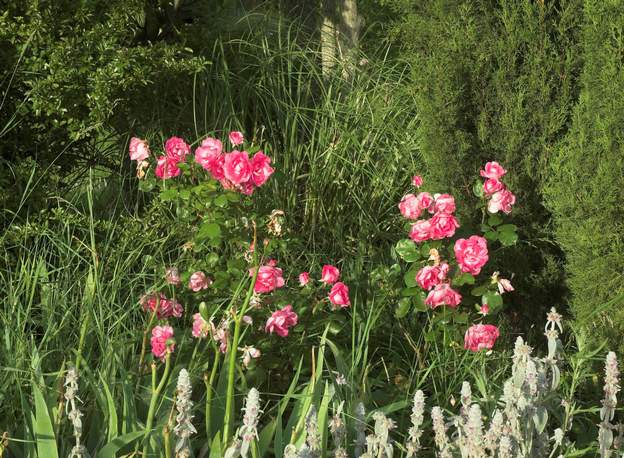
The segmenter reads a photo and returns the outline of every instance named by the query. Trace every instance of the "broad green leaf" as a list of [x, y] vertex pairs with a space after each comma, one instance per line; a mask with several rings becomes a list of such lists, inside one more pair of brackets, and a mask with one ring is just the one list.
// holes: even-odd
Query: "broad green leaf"
[[474, 183], [472, 189], [473, 192], [475, 196], [480, 197], [484, 197], [483, 182], [479, 179], [477, 179]]
[[407, 287], [411, 288], [417, 286], [416, 275], [418, 271], [419, 270], [413, 269], [409, 269], [404, 275], [404, 281]]
[[500, 226], [496, 229], [500, 232], [514, 232], [517, 230], [517, 226], [513, 224], [505, 224]]
[[515, 245], [518, 239], [518, 234], [515, 232], [510, 231], [506, 231], [502, 232], [498, 232], [498, 238], [503, 246], [510, 246]]
[[503, 301], [501, 295], [497, 293], [493, 292], [486, 292], [482, 297], [482, 304], [488, 304], [489, 307], [493, 309], [493, 308], [497, 308], [503, 305]]
[[419, 287], [413, 287], [411, 288], [404, 288], [401, 292], [401, 296], [404, 297], [409, 297], [417, 295], [421, 290]]
[[471, 291], [471, 295], [476, 296], [481, 296], [485, 294], [487, 292], [490, 285], [488, 284], [484, 284], [486, 285], [481, 285], [472, 289]]
[[496, 226], [502, 223], [503, 222], [503, 218], [498, 214], [491, 214], [488, 218], [488, 225], [492, 226]]
[[210, 222], [212, 223], [204, 223], [201, 225], [197, 235], [199, 239], [207, 238], [214, 239], [220, 237], [221, 233], [221, 229], [218, 223]]
[[497, 240], [499, 235], [498, 232], [490, 231], [488, 231], [484, 233], [484, 237], [489, 240], [494, 241], [496, 241]]
[[170, 189], [163, 190], [160, 194], [160, 196], [161, 200], [165, 202], [174, 200], [178, 197], [178, 193], [177, 189], [173, 188], [168, 188]]
[[410, 309], [411, 302], [409, 298], [404, 298], [400, 300], [399, 301], [395, 310], [395, 314], [396, 318], [403, 318], [409, 313]]
[[118, 451], [124, 447], [130, 444], [144, 435], [144, 430], [136, 431], [116, 437], [107, 443], [102, 449], [97, 452], [97, 458], [116, 458]]
[[475, 283], [475, 278], [469, 273], [463, 273], [453, 278], [452, 282], [454, 286], [460, 286], [465, 284], [469, 284], [471, 285]]
[[396, 244], [395, 249], [397, 253], [404, 261], [408, 262], [412, 262], [416, 261], [421, 258], [418, 246], [410, 239], [403, 239]]
[[38, 457], [54, 458], [58, 458], [58, 453], [56, 444], [56, 440], [52, 424], [44, 397], [37, 385], [33, 383], [32, 386], [35, 404], [35, 416], [34, 431], [37, 444]]
[[424, 312], [428, 310], [428, 308], [426, 304], [425, 303], [426, 295], [424, 291], [420, 291], [420, 292], [412, 297], [412, 301], [414, 305], [414, 309], [415, 311]]

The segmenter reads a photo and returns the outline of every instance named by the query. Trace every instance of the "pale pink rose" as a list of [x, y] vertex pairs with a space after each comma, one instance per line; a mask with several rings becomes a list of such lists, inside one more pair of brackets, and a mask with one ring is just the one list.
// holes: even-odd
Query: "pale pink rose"
[[421, 187], [423, 183], [423, 181], [422, 177], [418, 175], [414, 175], [412, 178], [412, 185], [417, 188]]
[[501, 295], [505, 292], [509, 292], [514, 291], [514, 289], [509, 279], [497, 279], [497, 284], [499, 292]]
[[510, 191], [506, 189], [493, 193], [488, 203], [488, 211], [491, 213], [496, 213], [502, 211], [507, 214], [510, 213], [514, 204], [516, 199], [514, 194]]
[[292, 306], [290, 304], [279, 310], [275, 311], [267, 321], [265, 327], [265, 331], [269, 333], [276, 333], [282, 337], [287, 337], [289, 333], [289, 328], [296, 325], [298, 320], [297, 314], [292, 310]]
[[274, 172], [274, 169], [270, 165], [272, 159], [267, 156], [261, 151], [258, 151], [253, 157], [251, 161], [252, 171], [252, 180], [255, 186], [259, 186], [263, 185]]
[[442, 281], [446, 279], [448, 275], [450, 268], [448, 264], [449, 263], [444, 262], [439, 265], [440, 272], [439, 273], [439, 277], [440, 281]]
[[244, 135], [239, 131], [233, 131], [229, 133], [229, 139], [232, 145], [236, 146], [242, 144], [244, 141]]
[[440, 194], [435, 196], [435, 201], [433, 207], [434, 211], [440, 213], [451, 213], [455, 212], [456, 208], [455, 202], [453, 196], [446, 194]]
[[420, 242], [425, 241], [431, 238], [431, 225], [429, 220], [419, 220], [411, 226], [409, 237], [415, 242]]
[[430, 220], [431, 227], [430, 232], [432, 240], [440, 240], [447, 237], [452, 237], [459, 226], [457, 219], [451, 214], [445, 213], [436, 213]]
[[349, 292], [349, 288], [344, 283], [340, 282], [336, 282], [331, 289], [329, 293], [328, 297], [331, 303], [335, 306], [340, 306], [341, 308], [345, 308], [350, 306]]
[[225, 178], [236, 185], [247, 182], [251, 178], [252, 170], [252, 166], [248, 156], [247, 152], [232, 151], [233, 152], [225, 154], [225, 159], [223, 169]]
[[252, 346], [247, 346], [237, 349], [242, 352], [242, 356], [241, 356], [244, 368], [247, 368], [250, 363], [252, 358], [255, 359], [259, 358], [261, 355], [261, 351]]
[[186, 156], [190, 153], [190, 148], [188, 144], [181, 138], [175, 136], [168, 139], [165, 144], [165, 148], [166, 156], [176, 163], [184, 161]]
[[136, 137], [132, 137], [130, 141], [129, 148], [129, 154], [131, 160], [144, 161], [149, 157], [150, 153], [149, 147], [147, 143], [143, 140]]
[[309, 280], [309, 273], [307, 272], [303, 272], [299, 274], [299, 280], [300, 286], [305, 286], [308, 284]]
[[150, 342], [151, 344], [151, 351], [154, 357], [164, 360], [166, 355], [173, 352], [175, 349], [175, 343], [173, 340], [174, 332], [171, 326], [155, 326], [152, 330]]
[[166, 156], [160, 156], [157, 161], [157, 165], [155, 171], [155, 175], [159, 178], [163, 180], [179, 176], [181, 172], [177, 165], [178, 162], [169, 158]]
[[426, 266], [419, 270], [415, 277], [417, 282], [423, 289], [427, 290], [431, 289], [440, 283], [443, 278], [441, 278], [442, 276], [440, 267], [436, 266]]
[[253, 319], [252, 317], [248, 315], [244, 315], [242, 318], [242, 321], [247, 325], [252, 325], [253, 323]]
[[484, 169], [479, 172], [482, 177], [493, 179], [499, 179], [508, 172], [497, 162], [493, 161], [486, 163]]
[[414, 194], [406, 194], [401, 200], [399, 204], [399, 208], [402, 215], [406, 218], [415, 220], [421, 215], [422, 209], [419, 205], [417, 198]]
[[472, 235], [467, 239], [460, 239], [456, 240], [454, 247], [455, 256], [461, 270], [472, 275], [478, 275], [483, 267], [489, 259], [488, 254], [487, 242], [485, 238], [476, 235]]
[[208, 337], [211, 333], [211, 328], [210, 323], [203, 319], [200, 313], [195, 313], [193, 316], [193, 320], [192, 333], [193, 337], [198, 338], [204, 338]]
[[476, 324], [472, 326], [466, 331], [464, 339], [464, 348], [473, 352], [485, 349], [489, 350], [493, 348], [495, 342], [500, 335], [497, 327], [493, 325]]
[[416, 197], [417, 207], [423, 210], [430, 209], [430, 208], [434, 202], [434, 200], [430, 193], [426, 192], [420, 192]]
[[322, 276], [320, 281], [327, 284], [332, 284], [339, 280], [340, 271], [333, 265], [324, 265], [322, 269]]
[[[285, 282], [282, 276], [282, 269], [272, 266], [266, 265], [260, 267], [258, 273], [254, 289], [255, 293], [268, 293], [276, 289], [284, 286]], [[250, 269], [250, 275], [254, 275], [253, 269]]]
[[497, 179], [488, 178], [484, 183], [483, 186], [484, 193], [487, 195], [490, 195], [496, 192], [503, 190], [505, 187], [503, 183]]
[[430, 291], [424, 303], [434, 309], [442, 305], [446, 305], [452, 308], [456, 308], [461, 301], [462, 297], [458, 292], [452, 289], [448, 283], [443, 283], [436, 285], [434, 289]]
[[168, 284], [174, 285], [176, 286], [180, 284], [181, 282], [179, 275], [178, 269], [175, 267], [170, 267], [166, 269], [165, 274], [165, 279]]
[[212, 322], [210, 322], [212, 336], [214, 341], [219, 343], [219, 349], [221, 353], [227, 353], [229, 334], [228, 321], [222, 320], [218, 328], [215, 328]]
[[483, 304], [480, 308], [479, 312], [478, 313], [483, 315], [484, 316], [488, 314], [490, 310], [488, 304]]
[[182, 316], [183, 312], [183, 308], [181, 304], [176, 301], [167, 298], [161, 293], [157, 294], [151, 294], [145, 295], [139, 299], [144, 311], [152, 313], [157, 310], [156, 314], [159, 319], [174, 317], [178, 318]]
[[197, 292], [203, 289], [207, 289], [213, 281], [207, 277], [203, 272], [197, 271], [192, 274], [189, 280], [189, 288], [195, 292]]

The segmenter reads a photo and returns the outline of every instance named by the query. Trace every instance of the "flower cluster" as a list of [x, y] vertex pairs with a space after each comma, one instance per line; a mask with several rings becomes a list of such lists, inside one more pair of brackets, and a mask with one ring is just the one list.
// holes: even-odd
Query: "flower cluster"
[[[338, 281], [340, 277], [340, 272], [337, 267], [328, 264], [323, 266], [319, 282], [331, 287], [328, 297], [333, 309], [350, 307], [349, 288], [345, 283]], [[299, 282], [301, 286], [307, 286], [310, 280], [309, 272], [302, 272], [299, 276]]]
[[173, 299], [168, 299], [164, 294], [161, 293], [157, 294], [149, 294], [145, 295], [140, 299], [140, 303], [145, 311], [152, 313], [156, 312], [158, 319], [164, 319], [172, 317], [178, 318], [182, 316], [183, 310], [182, 305]]
[[162, 360], [164, 360], [167, 354], [172, 353], [175, 349], [174, 334], [173, 327], [164, 325], [166, 326], [155, 326], [152, 330], [151, 341], [150, 339], [151, 346], [151, 350], [154, 356]]
[[207, 321], [202, 317], [201, 313], [194, 313], [193, 318], [192, 333], [193, 337], [201, 339], [211, 336], [213, 340], [219, 344], [219, 349], [221, 353], [225, 353], [227, 350], [227, 346], [229, 334], [229, 323], [226, 319], [221, 321], [217, 328], [212, 321], [213, 320]]
[[485, 164], [485, 168], [480, 171], [480, 175], [486, 179], [483, 185], [483, 190], [488, 199], [488, 211], [491, 213], [497, 213], [501, 211], [509, 215], [516, 199], [514, 194], [506, 188], [505, 184], [500, 179], [508, 172], [497, 162], [493, 161]]
[[[448, 194], [436, 194], [433, 196], [427, 192], [421, 192], [416, 195], [411, 193], [404, 196], [399, 204], [399, 208], [401, 213], [405, 218], [416, 221], [412, 226], [409, 234], [410, 238], [416, 242], [422, 242], [428, 240], [440, 240], [454, 235], [455, 231], [460, 225], [453, 214], [456, 208], [454, 198]], [[433, 215], [430, 219], [419, 219], [421, 215], [425, 211]], [[418, 187], [422, 185], [422, 178], [412, 180]]]

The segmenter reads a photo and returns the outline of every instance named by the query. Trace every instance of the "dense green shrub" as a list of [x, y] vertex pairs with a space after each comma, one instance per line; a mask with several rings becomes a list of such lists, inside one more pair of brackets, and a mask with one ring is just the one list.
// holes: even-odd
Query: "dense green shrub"
[[[568, 283], [573, 294], [572, 306], [578, 321], [595, 335], [612, 338], [610, 346], [621, 345], [624, 332], [624, 314], [619, 300], [624, 292], [622, 280], [624, 272], [624, 211], [622, 205], [624, 198], [624, 62], [624, 5], [620, 2], [607, 2], [599, 0], [586, 0], [584, 13], [583, 44], [584, 64], [581, 79], [582, 88], [570, 130], [551, 157], [552, 173], [547, 190], [548, 201], [555, 217], [557, 239], [565, 251], [567, 262]], [[609, 307], [600, 307], [611, 300]]]

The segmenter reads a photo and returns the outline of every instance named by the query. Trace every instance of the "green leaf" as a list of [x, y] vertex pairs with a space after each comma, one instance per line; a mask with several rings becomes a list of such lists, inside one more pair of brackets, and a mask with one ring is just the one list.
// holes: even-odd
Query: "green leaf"
[[425, 312], [429, 309], [425, 303], [426, 295], [424, 291], [418, 291], [420, 292], [412, 297], [412, 301], [414, 305], [414, 310], [420, 312]]
[[223, 208], [227, 206], [229, 202], [227, 196], [225, 195], [219, 195], [214, 201], [215, 205], [219, 207]]
[[99, 458], [114, 458], [117, 456], [117, 452], [122, 448], [128, 445], [134, 441], [140, 438], [144, 435], [144, 431], [141, 430], [128, 433], [124, 435], [116, 437], [105, 445], [102, 449], [98, 451], [97, 456]]
[[513, 224], [506, 224], [498, 227], [498, 232], [514, 232], [517, 230], [517, 226]]
[[463, 273], [453, 278], [452, 284], [455, 286], [459, 286], [467, 284], [471, 285], [475, 283], [475, 278], [469, 273]]
[[35, 412], [34, 431], [37, 445], [38, 457], [58, 458], [58, 454], [55, 436], [48, 410], [44, 397], [37, 385], [33, 382], [32, 387], [35, 404]]
[[160, 193], [160, 197], [163, 202], [171, 201], [176, 199], [178, 195], [178, 193], [177, 189], [173, 188], [169, 188], [169, 189], [164, 190]]
[[404, 298], [400, 300], [399, 301], [395, 310], [395, 314], [396, 318], [403, 318], [409, 313], [410, 309], [411, 302], [409, 298]]
[[485, 284], [472, 289], [471, 291], [471, 295], [476, 296], [481, 296], [485, 294], [487, 292], [490, 285], [491, 284]]
[[412, 262], [417, 261], [420, 257], [420, 253], [418, 247], [412, 240], [408, 239], [403, 239], [396, 244], [395, 249], [397, 253], [404, 261], [408, 262]]
[[206, 223], [202, 224], [198, 232], [197, 236], [201, 239], [206, 238], [215, 239], [221, 237], [221, 229], [218, 223], [210, 222], [212, 223]]
[[482, 304], [487, 304], [491, 308], [497, 308], [503, 305], [503, 301], [501, 295], [495, 292], [488, 292], [482, 295]]
[[414, 287], [410, 288], [405, 288], [401, 290], [401, 296], [404, 297], [409, 297], [417, 295], [420, 291], [421, 291], [419, 287]]
[[118, 418], [116, 409], [113, 397], [107, 384], [101, 373], [100, 378], [104, 391], [106, 398], [107, 404], [108, 426], [108, 440], [111, 441], [118, 435]]
[[466, 324], [468, 321], [468, 314], [466, 313], [455, 313], [453, 316], [453, 320], [455, 323], [462, 324]]
[[483, 182], [479, 179], [477, 179], [474, 183], [472, 189], [473, 192], [475, 196], [480, 197], [484, 197]]
[[488, 225], [492, 226], [496, 226], [502, 223], [503, 222], [503, 218], [498, 214], [491, 214], [488, 219]]
[[409, 269], [404, 275], [404, 281], [407, 287], [411, 288], [416, 286], [418, 285], [416, 279], [417, 270], [415, 269]]
[[484, 235], [486, 239], [493, 241], [495, 241], [497, 240], [499, 235], [497, 232], [491, 231], [487, 231]]
[[504, 231], [502, 232], [498, 232], [498, 238], [503, 246], [510, 246], [515, 245], [518, 239], [518, 235], [516, 232], [508, 231]]

